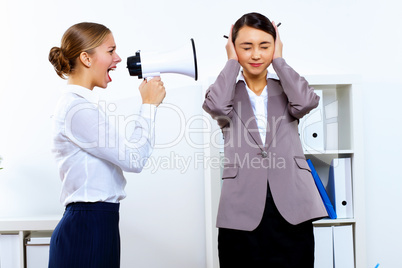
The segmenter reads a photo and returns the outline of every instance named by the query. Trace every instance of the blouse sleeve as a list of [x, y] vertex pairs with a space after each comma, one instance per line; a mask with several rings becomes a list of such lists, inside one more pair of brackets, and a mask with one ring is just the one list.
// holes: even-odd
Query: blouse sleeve
[[[117, 165], [124, 171], [140, 173], [145, 165], [153, 150], [155, 135], [155, 122], [156, 106], [149, 104], [142, 104], [139, 115], [132, 115], [128, 117], [114, 117], [107, 118], [105, 112], [96, 105], [88, 102], [83, 99], [80, 103], [73, 106], [69, 111], [65, 119], [65, 135], [75, 144], [88, 153]], [[130, 124], [135, 124], [131, 131]]]

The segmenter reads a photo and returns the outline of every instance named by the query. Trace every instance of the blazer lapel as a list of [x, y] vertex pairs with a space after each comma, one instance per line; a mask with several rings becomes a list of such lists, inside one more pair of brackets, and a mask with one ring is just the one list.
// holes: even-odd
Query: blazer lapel
[[249, 96], [245, 87], [244, 82], [242, 82], [237, 84], [236, 93], [234, 99], [235, 104], [234, 108], [236, 112], [239, 116], [241, 121], [252, 137], [255, 142], [262, 148], [262, 141], [260, 135], [258, 131], [257, 123], [255, 117], [251, 104]]
[[267, 131], [265, 145], [266, 150], [272, 146], [275, 147], [276, 145], [276, 141], [275, 136], [279, 128], [281, 123], [284, 118], [287, 106], [287, 98], [279, 84], [280, 82], [276, 80], [268, 79], [267, 83], [268, 95], [268, 99], [267, 122]]

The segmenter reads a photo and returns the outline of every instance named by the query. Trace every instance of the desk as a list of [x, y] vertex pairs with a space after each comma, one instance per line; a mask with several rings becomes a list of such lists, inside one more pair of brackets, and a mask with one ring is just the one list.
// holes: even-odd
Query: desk
[[58, 223], [62, 216], [60, 215], [49, 215], [51, 216], [46, 216], [26, 218], [0, 218], [0, 235], [10, 235], [14, 238], [18, 239], [18, 252], [16, 255], [18, 259], [12, 262], [19, 264], [18, 268], [22, 268], [26, 267], [25, 238], [32, 233], [37, 232], [53, 232]]

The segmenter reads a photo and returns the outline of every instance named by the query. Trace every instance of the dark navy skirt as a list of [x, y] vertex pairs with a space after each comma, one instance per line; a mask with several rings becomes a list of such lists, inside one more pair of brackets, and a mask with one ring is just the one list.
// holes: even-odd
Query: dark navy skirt
[[73, 203], [68, 205], [62, 218], [53, 232], [50, 243], [49, 264], [49, 268], [98, 268], [103, 267], [112, 268], [116, 268], [120, 267], [120, 245], [119, 222], [119, 203], [113, 203], [97, 202], [95, 203]]

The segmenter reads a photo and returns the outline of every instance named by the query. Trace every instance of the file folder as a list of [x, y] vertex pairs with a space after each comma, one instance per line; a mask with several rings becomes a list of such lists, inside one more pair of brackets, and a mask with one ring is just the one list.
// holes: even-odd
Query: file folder
[[328, 195], [324, 186], [316, 171], [312, 162], [310, 159], [307, 159], [307, 162], [311, 170], [311, 172], [318, 190], [323, 201], [325, 207], [327, 211], [329, 218], [334, 219], [338, 218], [337, 217], [336, 213]]
[[354, 268], [354, 257], [353, 238], [353, 234], [352, 225], [343, 225], [339, 226], [333, 226], [333, 236], [334, 258], [334, 268]]
[[335, 123], [327, 123], [326, 126], [326, 150], [339, 150], [338, 131], [338, 122], [333, 122]]
[[324, 109], [325, 111], [325, 128], [326, 126], [325, 133], [325, 142], [326, 140], [325, 149], [328, 150], [338, 150], [339, 148], [338, 133], [338, 101], [334, 101], [334, 102], [326, 104]]
[[301, 118], [299, 122], [299, 133], [302, 145], [304, 151], [317, 151], [321, 152], [324, 151], [324, 118], [323, 113], [323, 95], [322, 90], [317, 90], [313, 91], [320, 97], [319, 105], [314, 109], [310, 111], [310, 113]]
[[334, 263], [333, 257], [334, 253], [333, 250], [333, 232], [332, 227], [314, 227], [315, 250], [315, 254], [314, 267], [317, 268], [333, 268], [333, 261]]
[[353, 218], [353, 199], [352, 195], [351, 158], [334, 158], [331, 162], [329, 174], [328, 189], [328, 194], [332, 203], [334, 205], [337, 218]]

